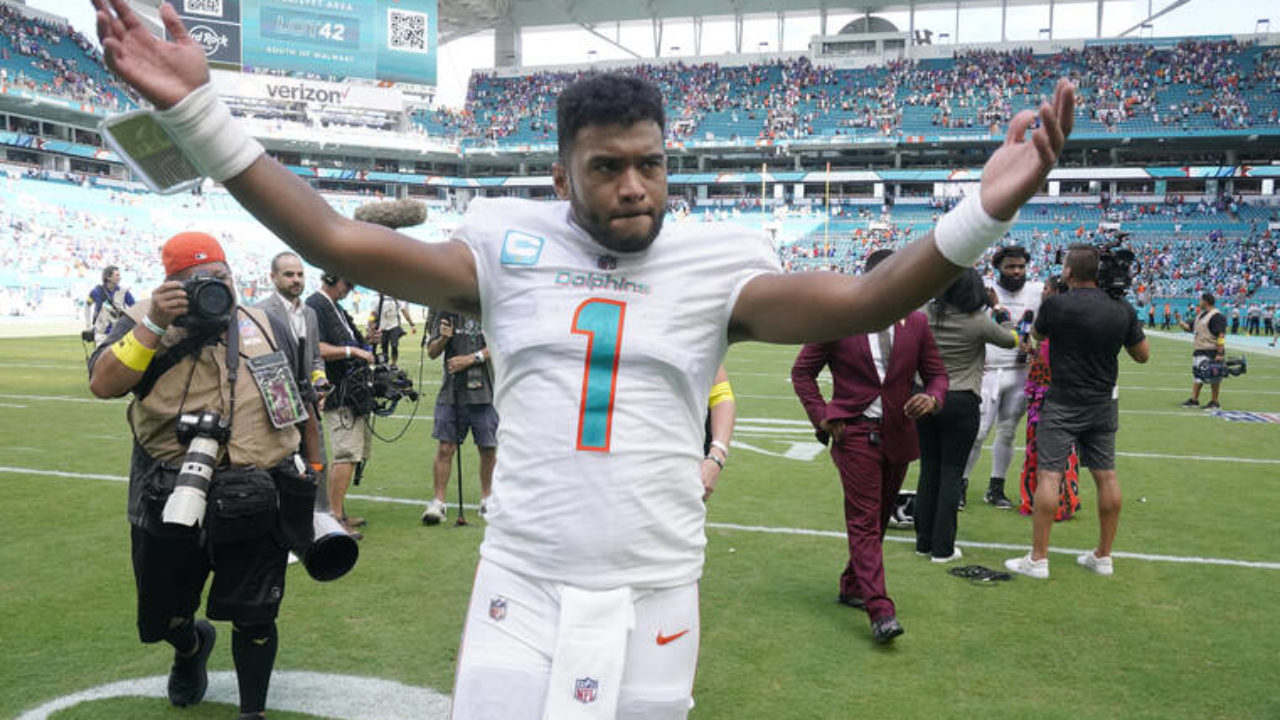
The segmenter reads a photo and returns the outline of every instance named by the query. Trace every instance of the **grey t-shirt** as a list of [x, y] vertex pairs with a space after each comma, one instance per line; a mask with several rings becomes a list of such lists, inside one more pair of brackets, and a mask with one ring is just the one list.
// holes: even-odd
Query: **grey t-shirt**
[[930, 328], [949, 377], [949, 391], [969, 391], [980, 393], [984, 366], [985, 348], [988, 343], [1007, 349], [1016, 346], [1016, 336], [1011, 323], [998, 324], [981, 310], [969, 313], [945, 312], [940, 315], [936, 304], [931, 303], [925, 308]]

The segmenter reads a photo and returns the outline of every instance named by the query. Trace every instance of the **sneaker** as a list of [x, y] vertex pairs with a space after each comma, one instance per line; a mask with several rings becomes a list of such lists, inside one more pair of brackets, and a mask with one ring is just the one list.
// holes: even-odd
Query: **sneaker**
[[1212, 401], [1207, 404], [1204, 407], [1205, 410], [1217, 410], [1221, 409], [1221, 405], [1218, 402]]
[[984, 494], [984, 501], [989, 504], [999, 509], [1009, 509], [1013, 506], [1011, 502], [1005, 495], [1002, 487], [990, 487]]
[[424, 525], [436, 525], [444, 521], [447, 515], [447, 506], [442, 500], [434, 499], [429, 502], [421, 516], [421, 520]]
[[1201, 406], [1197, 400], [1190, 398], [1180, 404], [1180, 407], [1187, 408], [1198, 408]]
[[871, 622], [873, 639], [879, 644], [886, 644], [906, 632], [895, 616], [890, 615]]
[[1107, 576], [1113, 575], [1113, 565], [1111, 556], [1099, 557], [1095, 555], [1094, 551], [1090, 551], [1077, 557], [1077, 563], [1082, 566], [1100, 575]]
[[959, 547], [955, 547], [953, 554], [947, 557], [931, 557], [931, 563], [944, 564], [949, 563], [960, 559], [963, 557], [963, 553]]
[[1005, 567], [1011, 572], [1037, 579], [1049, 579], [1049, 566], [1047, 558], [1037, 561], [1033, 560], [1029, 551], [1026, 555], [1011, 559], [1005, 561]]
[[479, 514], [483, 517], [487, 515], [489, 511], [489, 507], [488, 498], [482, 498], [479, 508]]
[[216, 642], [216, 628], [206, 620], [202, 619], [195, 622], [195, 630], [199, 643], [196, 652], [188, 657], [175, 656], [168, 680], [168, 698], [173, 706], [184, 707], [199, 703], [204, 697], [208, 684], [207, 662]]

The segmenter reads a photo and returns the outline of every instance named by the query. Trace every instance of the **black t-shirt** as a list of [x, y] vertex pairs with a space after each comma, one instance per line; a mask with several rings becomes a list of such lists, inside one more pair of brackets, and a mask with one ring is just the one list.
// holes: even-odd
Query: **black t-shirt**
[[1038, 334], [1050, 339], [1049, 357], [1052, 376], [1046, 399], [1070, 403], [1092, 404], [1106, 402], [1112, 399], [1118, 376], [1118, 354], [1122, 348], [1131, 347], [1143, 341], [1145, 336], [1135, 311], [1127, 302], [1113, 299], [1097, 288], [1080, 288], [1045, 299], [1035, 323], [1035, 329]]
[[[306, 299], [306, 304], [315, 310], [317, 318], [318, 340], [327, 344], [342, 347], [363, 347], [363, 339], [346, 313], [319, 290]], [[333, 383], [338, 383], [355, 367], [362, 363], [354, 359], [341, 358], [341, 359], [325, 361], [327, 378]]]
[[1215, 336], [1226, 334], [1227, 324], [1226, 317], [1221, 313], [1216, 313], [1208, 321], [1208, 331]]

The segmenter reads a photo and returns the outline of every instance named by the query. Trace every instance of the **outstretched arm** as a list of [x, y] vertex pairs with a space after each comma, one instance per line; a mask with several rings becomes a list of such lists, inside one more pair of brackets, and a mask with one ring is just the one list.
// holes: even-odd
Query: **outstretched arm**
[[[356, 283], [423, 304], [438, 305], [471, 312], [478, 310], [479, 297], [474, 262], [469, 250], [459, 242], [425, 244], [381, 226], [355, 221], [339, 215], [308, 185], [263, 152], [237, 175], [225, 179], [226, 187], [248, 211], [313, 265], [341, 274]], [[109, 67], [160, 110], [170, 110], [209, 82], [208, 66], [201, 48], [190, 38], [172, 6], [161, 4], [159, 13], [172, 42], [153, 37], [125, 0], [92, 0], [97, 11], [97, 26]], [[212, 141], [244, 132], [231, 124], [216, 131]]]
[[[957, 237], [954, 221], [942, 251], [934, 231], [906, 247], [865, 275], [855, 278], [830, 273], [765, 274], [750, 281], [743, 289], [732, 313], [730, 339], [784, 343], [821, 342], [881, 329], [919, 307], [949, 283], [963, 268], [947, 258], [957, 256], [953, 239]], [[1006, 223], [1037, 192], [1055, 163], [1072, 128], [1074, 116], [1074, 86], [1064, 78], [1058, 84], [1051, 103], [1042, 103], [1038, 113], [1040, 125], [1027, 135], [1037, 118], [1036, 112], [1025, 110], [1014, 117], [1005, 141], [985, 164], [978, 199], [988, 218]]]

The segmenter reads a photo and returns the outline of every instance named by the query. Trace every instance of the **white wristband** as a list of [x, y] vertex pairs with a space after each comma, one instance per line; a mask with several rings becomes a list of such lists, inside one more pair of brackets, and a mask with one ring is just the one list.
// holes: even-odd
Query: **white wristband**
[[202, 174], [220, 183], [238, 175], [246, 169], [264, 152], [263, 146], [234, 121], [228, 108], [218, 97], [211, 83], [205, 83], [169, 109], [155, 112], [156, 120], [169, 131], [184, 154]]
[[723, 453], [726, 459], [728, 458], [729, 454], [729, 448], [722, 442], [718, 440], [712, 440], [709, 444], [710, 447], [718, 449]]
[[978, 261], [989, 246], [1003, 237], [1017, 219], [1017, 213], [1008, 221], [1000, 221], [988, 215], [983, 207], [978, 192], [968, 196], [940, 220], [934, 230], [935, 245], [941, 254], [950, 262], [960, 267], [971, 267]]

